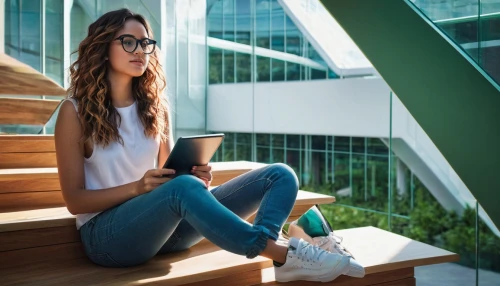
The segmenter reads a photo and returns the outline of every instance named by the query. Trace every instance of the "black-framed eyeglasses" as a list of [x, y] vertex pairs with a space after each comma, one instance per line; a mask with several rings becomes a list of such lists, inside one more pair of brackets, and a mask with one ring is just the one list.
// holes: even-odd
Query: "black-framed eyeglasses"
[[146, 38], [142, 39], [138, 39], [136, 38], [132, 35], [125, 34], [118, 37], [114, 40], [120, 40], [123, 48], [126, 52], [131, 53], [135, 52], [135, 51], [139, 45], [140, 45], [144, 52], [144, 54], [150, 54], [154, 52], [156, 44], [156, 41], [151, 39]]

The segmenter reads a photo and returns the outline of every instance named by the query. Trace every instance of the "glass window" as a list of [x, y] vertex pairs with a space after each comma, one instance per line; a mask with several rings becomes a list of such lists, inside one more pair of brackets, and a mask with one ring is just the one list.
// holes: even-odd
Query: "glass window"
[[268, 134], [256, 134], [257, 146], [260, 147], [264, 147], [268, 148], [269, 145], [270, 147], [270, 135]]
[[236, 53], [236, 70], [237, 68], [236, 77], [236, 82], [250, 82], [251, 80], [252, 64], [252, 58], [250, 54], [238, 53]]
[[223, 38], [226, 40], [230, 41], [234, 41], [235, 39], [235, 29], [234, 24], [235, 26], [234, 16], [235, 18], [234, 11], [234, 0], [223, 0], [223, 31], [224, 33]]
[[235, 71], [234, 70], [235, 60], [234, 51], [225, 50], [223, 51], [224, 59], [224, 83], [234, 83], [235, 81], [234, 75]]
[[223, 1], [216, 1], [212, 6], [210, 9], [207, 19], [208, 31], [208, 36], [216, 38], [223, 39], [223, 23], [222, 19], [223, 13], [222, 14]]
[[300, 135], [287, 135], [287, 148], [299, 148], [300, 146]]
[[272, 149], [272, 158], [271, 163], [284, 163], [284, 150], [282, 149]]
[[22, 1], [21, 10], [21, 31], [22, 35], [21, 42], [21, 49], [20, 60], [37, 70], [41, 72], [41, 61], [40, 56], [41, 44], [40, 27], [41, 1]]
[[299, 81], [300, 79], [300, 65], [295, 63], [287, 62], [286, 69], [287, 70], [286, 77], [287, 75], [286, 80], [289, 81]]
[[270, 149], [268, 148], [261, 147], [257, 147], [257, 162], [264, 163], [271, 163], [270, 160]]
[[334, 150], [337, 151], [349, 152], [350, 150], [350, 137], [345, 137], [338, 136], [334, 137]]
[[222, 70], [223, 72], [222, 64], [223, 50], [211, 47], [209, 49], [209, 84], [213, 84], [222, 83], [222, 75], [223, 77]]
[[312, 145], [311, 143], [311, 149], [317, 150], [321, 150], [321, 151], [325, 150], [326, 146], [326, 136], [311, 136]]
[[280, 148], [280, 149], [284, 148], [284, 135], [282, 134], [272, 134], [271, 139], [273, 148]]
[[261, 82], [269, 82], [270, 80], [270, 65], [271, 59], [267, 57], [256, 56], [257, 64], [257, 77], [256, 81]]
[[235, 138], [234, 133], [226, 133], [223, 142], [224, 154], [223, 161], [235, 161], [235, 155], [234, 142]]
[[20, 34], [19, 19], [20, 15], [19, 6], [19, 0], [6, 0], [5, 5], [5, 50], [6, 54], [10, 55], [18, 60], [20, 57]]
[[327, 78], [327, 74], [325, 70], [320, 70], [312, 68], [311, 69], [311, 79], [325, 79]]
[[290, 17], [286, 16], [286, 52], [289, 53], [301, 56], [302, 36], [302, 34], [290, 18]]
[[279, 51], [285, 51], [284, 45], [285, 41], [284, 37], [285, 31], [285, 27], [284, 23], [285, 19], [285, 13], [280, 5], [276, 0], [272, 0], [271, 17], [271, 36], [272, 40], [271, 45], [271, 49]]
[[235, 10], [236, 12], [236, 42], [248, 45], [252, 44], [251, 43], [252, 27], [252, 23], [251, 6], [250, 8], [251, 1], [245, 0], [236, 0], [235, 4], [236, 4]]
[[272, 60], [272, 77], [271, 81], [284, 81], [285, 79], [285, 62], [281, 60], [273, 59]]
[[352, 140], [352, 152], [357, 153], [365, 153], [365, 138], [363, 137], [353, 137]]
[[237, 144], [237, 153], [236, 160], [242, 160], [251, 161], [252, 159], [252, 138], [251, 134], [247, 133], [237, 133], [236, 135], [235, 133]]
[[61, 85], [64, 85], [63, 66], [64, 59], [63, 50], [64, 45], [63, 40], [63, 22], [63, 10], [64, 4], [62, 0], [47, 0], [46, 2], [45, 47], [45, 69], [46, 75]]
[[270, 5], [268, 0], [256, 0], [256, 46], [261, 47], [268, 49], [270, 48]]

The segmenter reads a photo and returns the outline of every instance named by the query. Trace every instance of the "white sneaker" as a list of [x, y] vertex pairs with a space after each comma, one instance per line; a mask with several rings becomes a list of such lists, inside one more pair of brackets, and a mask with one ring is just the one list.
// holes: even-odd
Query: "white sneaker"
[[332, 253], [336, 253], [350, 258], [350, 264], [349, 269], [345, 275], [358, 278], [363, 278], [365, 275], [365, 270], [363, 266], [358, 262], [354, 258], [352, 254], [341, 244], [342, 240], [342, 237], [334, 235], [331, 231], [328, 236], [318, 237], [313, 238], [308, 235], [298, 226], [292, 222], [289, 227], [288, 234], [292, 237], [301, 238], [313, 245], [321, 248]]
[[327, 282], [334, 280], [339, 276], [348, 272], [350, 263], [350, 258], [336, 253], [330, 253], [301, 239], [292, 237], [289, 242], [289, 249], [287, 255], [287, 259], [284, 265], [280, 267], [274, 267], [276, 281], [281, 282], [286, 282], [299, 280]]

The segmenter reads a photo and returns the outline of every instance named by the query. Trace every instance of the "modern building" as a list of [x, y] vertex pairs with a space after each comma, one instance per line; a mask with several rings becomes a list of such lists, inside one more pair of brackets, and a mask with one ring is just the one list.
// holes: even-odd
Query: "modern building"
[[[444, 208], [462, 214], [467, 207], [476, 208], [476, 199], [433, 142], [352, 39], [319, 0], [144, 0], [140, 1], [68, 0], [0, 0], [0, 50], [42, 72], [64, 87], [68, 87], [68, 68], [76, 55], [72, 54], [86, 34], [88, 25], [105, 12], [125, 6], [149, 19], [162, 56], [162, 64], [167, 75], [167, 95], [170, 101], [175, 137], [223, 131], [227, 137], [213, 160], [218, 161], [248, 160], [267, 163], [285, 162], [294, 168], [303, 187], [335, 195], [340, 205], [379, 215], [391, 226], [392, 219], [407, 219], [415, 204], [415, 193], [417, 184], [429, 191]], [[481, 58], [485, 68], [493, 78], [500, 78], [498, 59], [498, 35], [490, 34], [487, 40], [478, 40], [472, 15], [477, 14], [475, 1], [448, 1], [414, 0], [415, 4], [438, 26], [449, 33], [454, 33], [458, 44], [475, 59]], [[30, 133], [53, 132], [54, 118], [43, 128], [32, 126], [0, 126], [0, 130]], [[481, 13], [489, 15], [482, 24], [498, 26], [499, 3], [491, 3]], [[479, 205], [479, 216], [497, 236], [500, 231]]]

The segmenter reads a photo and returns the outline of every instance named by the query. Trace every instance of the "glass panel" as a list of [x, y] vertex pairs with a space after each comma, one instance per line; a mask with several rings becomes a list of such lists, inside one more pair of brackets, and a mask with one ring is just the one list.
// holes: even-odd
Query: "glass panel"
[[236, 53], [236, 67], [237, 69], [236, 82], [250, 82], [251, 80], [252, 64], [251, 65], [252, 58], [250, 54], [238, 53]]
[[280, 5], [276, 0], [272, 0], [271, 9], [271, 49], [279, 51], [285, 51], [285, 36], [284, 38], [285, 31], [285, 27], [284, 23], [285, 17], [285, 13]]
[[230, 41], [234, 41], [235, 39], [235, 25], [234, 16], [235, 18], [234, 9], [234, 0], [223, 0], [223, 25], [224, 33], [223, 38], [226, 40]]
[[300, 146], [300, 135], [287, 135], [286, 138], [287, 144], [287, 148], [299, 148]]
[[222, 64], [223, 50], [211, 47], [209, 49], [209, 84], [213, 84], [222, 83], [222, 76], [223, 78], [222, 70], [223, 72]]
[[237, 148], [237, 153], [236, 160], [240, 160], [251, 161], [252, 159], [252, 145], [251, 134], [245, 133], [238, 133], [236, 134]]
[[267, 57], [256, 56], [257, 62], [257, 77], [256, 81], [261, 82], [269, 82], [270, 80], [270, 67], [271, 59]]
[[273, 148], [284, 148], [284, 145], [285, 135], [279, 134], [273, 134], [271, 139]]
[[223, 54], [224, 56], [224, 83], [234, 83], [235, 81], [235, 72], [234, 68], [235, 64], [235, 53], [234, 51], [224, 50]]
[[5, 50], [6, 54], [10, 55], [18, 60], [20, 57], [20, 30], [19, 23], [20, 19], [19, 0], [6, 0], [5, 5]]
[[250, 8], [251, 1], [243, 0], [237, 0], [235, 3], [236, 7], [235, 8], [236, 16], [235, 14], [236, 20], [236, 42], [243, 44], [250, 45], [251, 41], [252, 30], [251, 7]]
[[256, 0], [256, 46], [261, 47], [268, 49], [270, 48], [270, 6], [268, 0]]
[[46, 0], [46, 29], [45, 33], [46, 37], [45, 42], [45, 71], [46, 75], [58, 83], [62, 86], [64, 85], [63, 70], [64, 66], [63, 63], [64, 59], [63, 50], [64, 43], [63, 42], [63, 9], [64, 5], [62, 0]]
[[461, 47], [494, 79], [500, 83], [500, 60], [497, 55], [500, 51], [500, 0], [476, 1], [478, 0], [464, 0], [460, 1], [454, 0], [433, 1], [423, 0], [415, 0], [414, 4], [425, 14], [454, 41]]
[[276, 81], [284, 81], [285, 79], [285, 62], [280, 60], [274, 59], [272, 59], [272, 76], [271, 81], [275, 82]]
[[288, 81], [296, 81], [300, 80], [300, 65], [295, 63], [287, 62], [286, 69], [287, 74], [285, 75], [287, 76], [286, 79]]
[[349, 152], [350, 144], [350, 138], [349, 137], [335, 136], [334, 141], [334, 150], [336, 151], [340, 151]]
[[326, 71], [324, 70], [320, 70], [312, 68], [311, 71], [311, 79], [326, 79], [327, 77]]
[[302, 56], [302, 34], [290, 18], [290, 17], [286, 16], [286, 52], [292, 54], [299, 55], [297, 56]]
[[284, 150], [281, 148], [277, 149], [273, 148], [272, 151], [272, 159], [271, 163], [283, 163], [284, 161]]
[[236, 156], [234, 147], [235, 145], [235, 134], [233, 133], [225, 133], [225, 137], [223, 141], [224, 155], [223, 160], [226, 161], [234, 161], [236, 160], [235, 156], [235, 154]]
[[223, 15], [222, 11], [223, 7], [223, 2], [225, 1], [216, 1], [211, 8], [207, 17], [208, 23], [207, 22], [208, 28], [208, 36], [216, 38], [223, 39]]
[[21, 47], [20, 60], [39, 71], [41, 71], [41, 61], [40, 56], [41, 52], [41, 39], [40, 32], [41, 26], [40, 22], [41, 6], [40, 1], [22, 1], [21, 10]]

